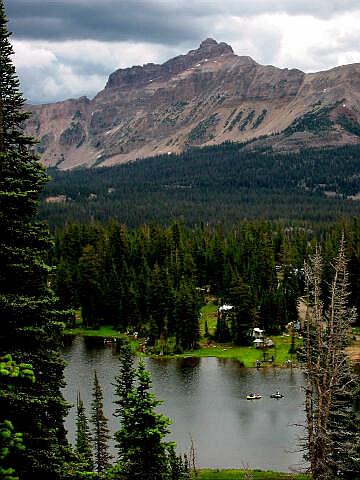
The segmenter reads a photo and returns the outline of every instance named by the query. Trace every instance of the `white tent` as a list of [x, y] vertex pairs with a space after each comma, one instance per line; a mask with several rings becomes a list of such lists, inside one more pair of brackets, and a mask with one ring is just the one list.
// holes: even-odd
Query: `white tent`
[[255, 327], [254, 329], [253, 327], [253, 332], [259, 333], [263, 333], [264, 331], [264, 330], [257, 327]]
[[220, 305], [219, 310], [220, 312], [224, 311], [228, 311], [234, 308], [234, 306], [233, 305], [225, 304], [221, 306]]

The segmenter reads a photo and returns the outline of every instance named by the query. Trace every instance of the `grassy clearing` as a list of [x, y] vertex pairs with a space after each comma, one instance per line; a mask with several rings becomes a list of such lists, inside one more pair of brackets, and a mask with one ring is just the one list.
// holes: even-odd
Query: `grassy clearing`
[[89, 329], [82, 327], [78, 327], [71, 329], [67, 329], [64, 333], [68, 335], [78, 335], [86, 337], [101, 338], [114, 338], [129, 341], [132, 351], [135, 353], [139, 351], [139, 342], [132, 337], [124, 334], [117, 331], [111, 326], [102, 326], [98, 329]]
[[204, 336], [205, 332], [205, 322], [207, 322], [210, 335], [214, 335], [215, 334], [217, 319], [217, 308], [218, 308], [216, 304], [212, 302], [209, 302], [201, 308], [200, 329], [200, 333], [202, 337]]
[[[225, 343], [208, 342], [208, 339], [203, 338], [205, 331], [205, 322], [207, 322], [210, 335], [214, 335], [215, 333], [217, 318], [217, 306], [214, 302], [210, 302], [203, 306], [201, 310], [200, 333], [202, 338], [199, 349], [193, 351], [189, 351], [175, 356], [180, 357], [212, 357], [234, 359], [239, 361], [246, 367], [255, 367], [256, 360], [260, 360], [264, 366], [269, 366], [273, 365], [278, 366], [284, 365], [287, 359], [291, 359], [289, 352], [291, 344], [291, 336], [270, 336], [275, 345], [274, 348], [269, 348], [265, 350], [257, 349], [253, 346], [237, 346], [230, 343]], [[296, 338], [295, 346], [300, 346], [302, 341]], [[268, 361], [274, 356], [274, 364]], [[293, 355], [293, 364], [296, 365], [296, 359]]]
[[99, 337], [107, 337], [124, 338], [125, 335], [117, 331], [111, 326], [102, 326], [97, 329], [88, 329], [84, 327], [78, 327], [71, 329], [65, 330], [65, 334], [76, 335], [90, 336]]
[[77, 335], [93, 337], [104, 337], [121, 338], [125, 338], [125, 335], [114, 329], [114, 327], [109, 325], [103, 325], [96, 329], [90, 328], [85, 327], [82, 323], [82, 318], [81, 309], [77, 309], [79, 310], [75, 310], [75, 327], [70, 329], [65, 329], [64, 333], [68, 335], [72, 335], [76, 336]]
[[[186, 352], [176, 357], [212, 357], [234, 359], [239, 361], [246, 367], [254, 367], [257, 360], [264, 361], [264, 352], [266, 360], [263, 364], [263, 366], [280, 366], [284, 365], [287, 359], [290, 359], [289, 349], [291, 344], [291, 337], [276, 336], [272, 336], [275, 346], [274, 348], [269, 348], [264, 351], [251, 346], [236, 346], [232, 344], [225, 344], [215, 343], [208, 346], [203, 346], [197, 350]], [[293, 357], [293, 365], [297, 365], [296, 359]], [[274, 363], [269, 362], [272, 356], [274, 357]], [[300, 340], [296, 338], [297, 344], [300, 344]]]
[[197, 480], [310, 480], [311, 477], [305, 474], [291, 474], [268, 471], [250, 470], [234, 470], [226, 469], [222, 470], [206, 469], [202, 469], [198, 471]]

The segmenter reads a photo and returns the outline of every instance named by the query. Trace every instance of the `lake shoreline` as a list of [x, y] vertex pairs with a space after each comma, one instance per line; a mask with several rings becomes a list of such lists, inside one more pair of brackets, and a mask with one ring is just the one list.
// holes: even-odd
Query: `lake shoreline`
[[[296, 450], [296, 437], [302, 434], [299, 425], [304, 424], [302, 403], [304, 378], [300, 369], [265, 368], [257, 370], [253, 368], [242, 368], [240, 362], [222, 358], [186, 358], [157, 356], [153, 358], [144, 355], [145, 367], [151, 373], [153, 393], [162, 401], [159, 411], [173, 421], [169, 441], [176, 441], [179, 453], [188, 452], [191, 437], [196, 448], [196, 464], [203, 470], [241, 469], [248, 466], [255, 469], [289, 472], [292, 467], [303, 463]], [[104, 413], [109, 422], [109, 426], [112, 433], [118, 430], [118, 419], [113, 416], [114, 406], [114, 379], [120, 367], [117, 345], [88, 342], [86, 338], [78, 336], [64, 346], [63, 355], [66, 362], [64, 397], [71, 405], [76, 405], [77, 392], [81, 394], [87, 412], [91, 406], [92, 377], [95, 369], [104, 391]], [[69, 443], [75, 442], [76, 410], [72, 407], [66, 421]], [[253, 392], [261, 395], [262, 399], [249, 401], [246, 396]], [[269, 398], [278, 391], [285, 397], [279, 400]], [[111, 442], [111, 454], [114, 447]]]
[[171, 359], [184, 358], [218, 358], [235, 360], [247, 368], [255, 368], [258, 360], [261, 364], [260, 368], [295, 368], [299, 366], [295, 355], [292, 356], [288, 353], [291, 345], [291, 337], [285, 336], [274, 336], [270, 337], [273, 341], [275, 346], [266, 350], [258, 349], [252, 346], [239, 346], [228, 343], [212, 342], [209, 346], [202, 339], [199, 348], [181, 353], [167, 354], [156, 354], [146, 351], [141, 352], [140, 347], [142, 341], [131, 336], [116, 331], [109, 327], [101, 327], [99, 330], [92, 329], [78, 328], [64, 331], [66, 336], [82, 336], [91, 339], [95, 342], [102, 343], [108, 345], [116, 345], [119, 340], [126, 340], [131, 342], [133, 351], [141, 353], [151, 358], [167, 358]]
[[198, 480], [244, 480], [248, 479], [255, 480], [310, 480], [310, 476], [302, 473], [298, 474], [260, 470], [226, 469], [209, 469], [205, 468], [198, 470], [197, 475]]

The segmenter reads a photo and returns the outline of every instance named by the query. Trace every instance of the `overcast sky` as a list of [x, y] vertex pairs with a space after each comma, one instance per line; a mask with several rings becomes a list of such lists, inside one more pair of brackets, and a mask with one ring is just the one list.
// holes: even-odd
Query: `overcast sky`
[[174, 56], [196, 48], [203, 39], [210, 37], [229, 43], [237, 55], [249, 55], [259, 63], [291, 68], [296, 67], [308, 72], [327, 69], [338, 65], [360, 62], [360, 0], [4, 0], [15, 51], [14, 59], [25, 96], [32, 103], [50, 102], [83, 95], [91, 97], [104, 87], [108, 75], [116, 69], [151, 62], [161, 63]]

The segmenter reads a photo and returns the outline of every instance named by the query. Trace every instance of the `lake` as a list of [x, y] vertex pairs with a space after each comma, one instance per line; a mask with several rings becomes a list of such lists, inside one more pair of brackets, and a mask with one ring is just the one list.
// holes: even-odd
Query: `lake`
[[[164, 403], [158, 409], [173, 420], [170, 439], [176, 441], [180, 453], [188, 452], [192, 438], [196, 451], [197, 466], [213, 468], [254, 468], [287, 471], [304, 467], [298, 439], [304, 434], [303, 426], [305, 422], [303, 406], [303, 373], [297, 369], [282, 369], [270, 368], [257, 370], [241, 368], [237, 361], [214, 358], [151, 359], [145, 357], [145, 363], [152, 376], [153, 390]], [[104, 389], [104, 409], [112, 433], [118, 429], [118, 420], [113, 415], [113, 380], [119, 369], [119, 357], [114, 347], [106, 345], [89, 346], [83, 337], [75, 337], [64, 349], [64, 356], [68, 364], [65, 370], [66, 387], [63, 394], [69, 403], [75, 404], [78, 392], [82, 395], [89, 417], [94, 368]], [[74, 442], [75, 408], [72, 408], [66, 421], [70, 442]], [[246, 400], [246, 395], [255, 391], [263, 396], [258, 400]], [[286, 396], [281, 399], [271, 399], [270, 395], [278, 390]]]

